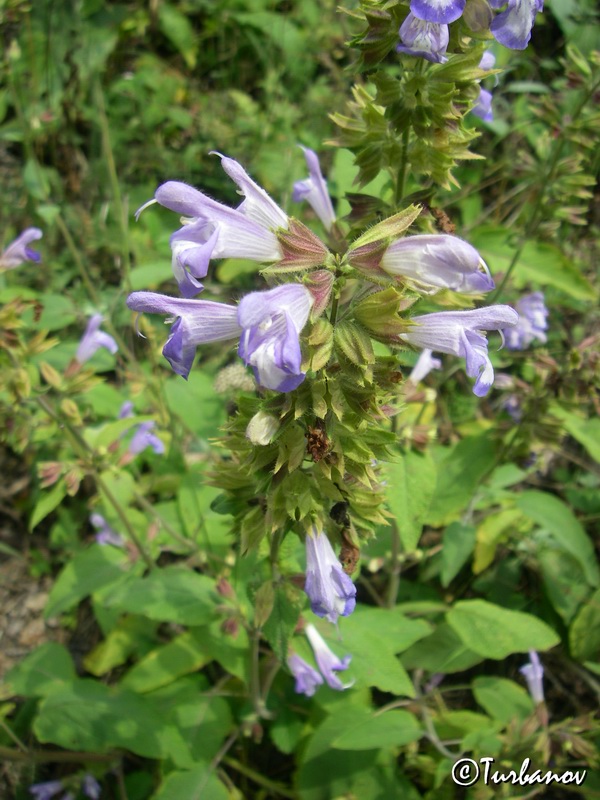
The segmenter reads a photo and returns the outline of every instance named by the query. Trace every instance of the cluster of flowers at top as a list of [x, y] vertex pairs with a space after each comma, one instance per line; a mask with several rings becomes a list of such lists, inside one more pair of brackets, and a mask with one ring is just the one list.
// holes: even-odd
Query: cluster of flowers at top
[[[172, 268], [183, 297], [178, 298], [141, 290], [128, 296], [127, 305], [134, 311], [171, 315], [173, 325], [163, 353], [175, 372], [187, 379], [199, 344], [239, 339], [238, 354], [253, 370], [259, 386], [284, 393], [295, 389], [305, 379], [299, 335], [312, 314], [313, 320], [327, 309], [334, 281], [335, 259], [323, 242], [305, 226], [287, 215], [234, 159], [221, 156], [223, 168], [236, 183], [244, 199], [237, 208], [229, 208], [184, 183], [171, 181], [159, 186], [153, 199], [139, 210], [155, 202], [183, 215], [181, 228], [171, 236]], [[422, 234], [389, 240], [382, 248], [353, 246], [345, 257], [349, 266], [369, 280], [389, 279], [425, 294], [445, 289], [478, 296], [495, 286], [485, 262], [471, 245], [455, 236]], [[515, 326], [518, 316], [512, 308], [502, 305], [469, 311], [441, 312], [413, 317], [405, 330], [394, 339], [395, 343], [457, 355], [466, 359], [468, 375], [476, 379], [474, 392], [482, 397], [493, 383], [493, 369], [487, 353], [487, 341], [482, 331]], [[202, 289], [211, 258], [243, 258], [272, 265], [270, 272], [277, 279], [290, 272], [305, 272], [304, 283], [290, 282], [244, 296], [237, 305], [194, 298]], [[308, 200], [327, 231], [335, 225], [335, 214], [315, 152], [305, 149], [310, 178], [296, 183], [294, 197]]]
[[[449, 24], [460, 18], [465, 10], [466, 0], [410, 0], [410, 12], [400, 28], [399, 34], [401, 41], [396, 51], [424, 58], [435, 63], [443, 63], [447, 62], [446, 51], [449, 41]], [[543, 0], [488, 0], [490, 9], [499, 10], [507, 6], [491, 20], [490, 31], [498, 42], [508, 48], [520, 50], [525, 49], [531, 37], [531, 33], [537, 13], [543, 11]]]

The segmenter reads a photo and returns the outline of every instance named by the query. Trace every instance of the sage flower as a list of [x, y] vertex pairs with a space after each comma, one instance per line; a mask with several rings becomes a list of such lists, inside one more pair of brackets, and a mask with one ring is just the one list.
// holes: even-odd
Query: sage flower
[[309, 172], [309, 177], [294, 184], [292, 198], [293, 202], [307, 201], [314, 211], [326, 230], [330, 231], [336, 220], [336, 216], [327, 187], [327, 183], [322, 174], [318, 157], [314, 151], [306, 147], [302, 147]]
[[318, 686], [323, 684], [324, 680], [320, 673], [306, 662], [306, 661], [296, 654], [291, 654], [287, 660], [288, 665], [295, 679], [295, 691], [300, 694], [304, 694], [309, 697], [313, 696]]
[[171, 236], [172, 268], [182, 294], [187, 298], [193, 297], [202, 290], [203, 284], [199, 281], [207, 275], [210, 259], [231, 258], [243, 258], [262, 263], [269, 263], [282, 260], [283, 252], [276, 234], [277, 230], [289, 228], [289, 219], [285, 213], [258, 184], [254, 182], [238, 162], [225, 156], [220, 156], [223, 169], [238, 186], [245, 200], [236, 208], [232, 208], [212, 199], [200, 191], [182, 182], [170, 181], [159, 186], [153, 199], [140, 208], [137, 214], [155, 202], [183, 216], [182, 227]]
[[508, 48], [522, 50], [526, 48], [531, 38], [531, 33], [537, 13], [543, 11], [543, 0], [507, 0], [490, 0], [490, 6], [495, 9], [499, 9], [506, 4], [506, 9], [495, 17], [490, 26], [490, 31], [498, 42]]
[[40, 262], [41, 258], [40, 254], [29, 247], [31, 242], [42, 238], [43, 234], [41, 230], [35, 227], [31, 227], [26, 229], [10, 244], [5, 249], [0, 255], [0, 270], [10, 270], [19, 266], [25, 261]]
[[101, 786], [94, 776], [88, 773], [84, 777], [82, 783], [81, 788], [84, 795], [91, 800], [100, 800], [101, 794]]
[[163, 354], [177, 374], [188, 377], [199, 344], [240, 338], [238, 352], [243, 361], [253, 368], [257, 382], [264, 388], [285, 392], [295, 389], [304, 379], [305, 373], [301, 371], [301, 353], [299, 335], [307, 321], [313, 300], [310, 293], [303, 285], [291, 283], [267, 291], [250, 293], [243, 298], [237, 307], [219, 302], [175, 298], [151, 292], [133, 292], [126, 301], [129, 308], [139, 312], [168, 314], [175, 318], [170, 335], [163, 349]]
[[103, 545], [111, 545], [117, 547], [124, 547], [124, 540], [108, 523], [102, 515], [97, 513], [90, 514], [90, 523], [96, 530], [95, 539], [98, 544]]
[[516, 325], [519, 318], [517, 312], [511, 307], [504, 305], [494, 305], [486, 308], [464, 311], [439, 312], [413, 317], [410, 329], [404, 333], [398, 334], [398, 338], [418, 348], [456, 355], [465, 359], [467, 375], [476, 379], [473, 390], [474, 394], [481, 397], [486, 395], [493, 383], [494, 373], [488, 354], [488, 343], [483, 331], [492, 330], [502, 330]]
[[509, 350], [524, 350], [535, 340], [545, 343], [547, 339], [546, 332], [548, 328], [547, 319], [549, 312], [545, 305], [544, 296], [541, 292], [534, 292], [522, 297], [515, 305], [519, 315], [519, 320], [516, 326], [506, 333], [506, 345]]
[[441, 360], [432, 356], [432, 351], [429, 349], [424, 349], [421, 353], [407, 380], [415, 385], [422, 381], [432, 370], [441, 368], [442, 364]]
[[544, 670], [538, 655], [534, 650], [530, 650], [529, 655], [530, 661], [520, 668], [520, 671], [525, 678], [530, 695], [536, 704], [543, 703], [544, 699], [543, 680]]
[[[484, 88], [480, 87], [478, 100], [475, 105], [471, 110], [474, 115], [485, 121], [493, 121], [492, 100], [492, 93]], [[478, 67], [483, 70], [492, 70], [495, 64], [495, 55], [488, 51], [483, 54]]]
[[465, 8], [466, 0], [411, 0], [410, 7], [411, 12], [419, 19], [432, 23], [439, 23], [448, 24], [458, 19], [462, 14]]
[[307, 624], [305, 630], [305, 632], [313, 650], [318, 667], [326, 682], [332, 689], [339, 690], [343, 690], [350, 687], [353, 683], [344, 684], [335, 673], [347, 669], [352, 657], [349, 654], [342, 659], [338, 658], [331, 650], [317, 630], [312, 624]]
[[445, 55], [449, 40], [449, 33], [447, 24], [440, 24], [419, 19], [413, 13], [409, 13], [399, 29], [401, 44], [397, 45], [396, 51], [423, 58], [434, 63], [444, 63], [448, 60]]
[[482, 293], [492, 290], [495, 285], [485, 262], [474, 247], [458, 237], [445, 234], [437, 235], [423, 234], [398, 239], [390, 244], [382, 256], [379, 266], [388, 275], [406, 278], [420, 286], [441, 289], [445, 288], [464, 293]]
[[[165, 451], [164, 443], [151, 431], [155, 428], [156, 423], [151, 420], [134, 425], [135, 431], [127, 449], [131, 455], [137, 455], [150, 446], [156, 454], [163, 454]], [[133, 403], [127, 400], [122, 406], [119, 412], [118, 419], [125, 419], [133, 416]], [[121, 435], [126, 435], [126, 431]]]
[[307, 563], [306, 572], [305, 591], [310, 600], [312, 611], [320, 617], [324, 617], [335, 624], [339, 616], [347, 616], [354, 610], [356, 603], [356, 588], [349, 576], [345, 574], [326, 534], [313, 527], [313, 532], [306, 535], [306, 557]]
[[100, 330], [100, 326], [104, 317], [100, 314], [94, 314], [89, 321], [83, 336], [80, 341], [76, 354], [76, 360], [81, 364], [87, 362], [96, 352], [101, 347], [108, 349], [110, 353], [115, 354], [118, 350], [118, 345], [112, 336]]
[[57, 780], [53, 780], [32, 785], [29, 787], [29, 791], [36, 800], [49, 800], [64, 789], [62, 781]]

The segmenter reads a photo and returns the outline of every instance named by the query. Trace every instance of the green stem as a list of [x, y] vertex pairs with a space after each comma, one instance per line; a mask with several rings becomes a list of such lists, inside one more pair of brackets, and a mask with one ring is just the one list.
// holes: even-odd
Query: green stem
[[295, 800], [297, 797], [296, 793], [287, 789], [284, 785], [269, 779], [262, 774], [241, 763], [240, 761], [231, 757], [226, 757], [222, 760], [224, 764], [245, 776], [255, 783], [275, 794], [291, 800]]
[[107, 753], [106, 754], [87, 752], [44, 750], [42, 751], [30, 751], [25, 752], [4, 746], [0, 746], [0, 758], [13, 762], [55, 763], [95, 762], [108, 763], [120, 757], [118, 753]]
[[81, 256], [64, 220], [59, 213], [56, 217], [56, 222], [65, 241], [81, 277], [90, 298], [96, 306], [99, 302], [99, 298], [89, 274]]

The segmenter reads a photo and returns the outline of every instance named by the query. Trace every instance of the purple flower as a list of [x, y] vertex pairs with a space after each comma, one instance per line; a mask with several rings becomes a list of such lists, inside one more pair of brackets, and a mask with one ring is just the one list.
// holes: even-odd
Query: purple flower
[[356, 589], [350, 577], [345, 574], [340, 563], [335, 554], [326, 534], [313, 528], [313, 533], [306, 536], [306, 556], [307, 560], [305, 590], [311, 602], [311, 608], [314, 613], [335, 623], [339, 615], [347, 616], [354, 610], [356, 603]]
[[306, 661], [296, 654], [293, 654], [288, 657], [287, 663], [296, 681], [295, 686], [295, 692], [304, 694], [309, 697], [313, 696], [318, 686], [324, 683], [323, 678], [319, 672], [309, 665]]
[[156, 435], [151, 432], [156, 423], [153, 421], [147, 421], [139, 424], [128, 446], [128, 450], [133, 456], [143, 452], [146, 448], [150, 447], [155, 454], [164, 454], [165, 450], [164, 444]]
[[101, 545], [111, 545], [117, 547], [124, 547], [124, 542], [122, 538], [108, 523], [103, 516], [97, 513], [90, 514], [90, 522], [97, 531], [95, 538], [96, 542]]
[[[524, 50], [529, 42], [536, 15], [543, 10], [543, 0], [509, 0], [506, 9], [495, 17], [490, 26], [490, 31], [499, 43], [511, 49]], [[490, 0], [490, 4], [493, 8], [497, 9], [504, 5], [504, 0]]]
[[494, 377], [493, 368], [487, 352], [488, 343], [483, 331], [490, 330], [502, 330], [516, 325], [519, 318], [515, 310], [505, 305], [494, 305], [486, 308], [464, 311], [438, 312], [411, 318], [412, 325], [408, 331], [399, 335], [400, 339], [418, 348], [451, 354], [465, 358], [467, 375], [476, 379], [473, 391], [477, 396], [485, 396], [493, 383]]
[[399, 30], [401, 44], [397, 45], [396, 51], [423, 58], [435, 63], [444, 63], [448, 60], [445, 55], [449, 40], [448, 25], [420, 20], [413, 13], [409, 13]]
[[407, 380], [415, 385], [422, 381], [432, 370], [441, 368], [442, 364], [440, 359], [432, 357], [432, 351], [429, 349], [424, 349], [420, 355]]
[[56, 780], [36, 784], [29, 786], [29, 792], [34, 796], [35, 800], [50, 800], [59, 792], [63, 790], [63, 786], [62, 781]]
[[333, 689], [342, 690], [350, 687], [353, 682], [344, 685], [335, 673], [347, 669], [352, 657], [348, 655], [340, 660], [330, 649], [315, 627], [311, 624], [307, 624], [305, 630], [306, 635], [312, 647], [319, 669], [328, 685]]
[[94, 314], [90, 319], [83, 336], [80, 341], [76, 354], [76, 360], [81, 364], [87, 362], [95, 353], [99, 348], [104, 347], [114, 355], [118, 350], [118, 346], [115, 340], [108, 334], [99, 329], [103, 319], [102, 314]]
[[33, 241], [42, 238], [43, 234], [41, 230], [37, 228], [31, 227], [23, 231], [0, 255], [0, 270], [9, 270], [17, 267], [27, 260], [38, 263], [41, 259], [40, 254], [33, 250], [28, 245]]
[[474, 115], [485, 121], [489, 122], [493, 121], [492, 98], [492, 93], [480, 86], [479, 95], [476, 104], [471, 110]]
[[544, 669], [536, 652], [532, 650], [529, 651], [530, 662], [521, 667], [520, 671], [526, 680], [529, 692], [533, 700], [536, 704], [543, 703], [544, 699], [543, 681]]
[[100, 800], [101, 794], [101, 786], [94, 776], [88, 773], [87, 772], [82, 782], [82, 793], [91, 800]]
[[537, 340], [543, 343], [547, 341], [546, 332], [548, 328], [547, 319], [549, 313], [544, 302], [544, 295], [540, 292], [534, 292], [524, 296], [515, 304], [519, 315], [519, 321], [515, 327], [507, 332], [506, 339], [506, 347], [512, 350], [522, 350], [527, 348], [533, 341]]
[[458, 19], [462, 14], [465, 8], [466, 0], [411, 0], [410, 7], [411, 12], [419, 19], [432, 23], [439, 23], [448, 24]]
[[515, 394], [508, 394], [503, 400], [501, 406], [507, 413], [515, 423], [519, 423], [522, 419], [523, 415], [520, 398]]
[[262, 188], [253, 181], [237, 161], [220, 155], [223, 169], [237, 184], [245, 200], [236, 208], [231, 208], [212, 199], [198, 190], [182, 182], [170, 181], [160, 186], [155, 193], [155, 199], [138, 209], [138, 216], [145, 207], [155, 202], [184, 216], [182, 227], [172, 235], [171, 240], [173, 273], [185, 298], [193, 297], [202, 290], [203, 284], [198, 280], [206, 276], [210, 260], [216, 258], [242, 258], [264, 263], [279, 261], [284, 256], [276, 235], [277, 230], [288, 228], [289, 220], [287, 216]]
[[252, 366], [258, 383], [265, 388], [286, 392], [296, 388], [304, 379], [305, 375], [301, 370], [300, 332], [307, 322], [313, 300], [309, 291], [300, 284], [286, 284], [267, 291], [250, 293], [243, 298], [237, 307], [210, 301], [174, 298], [149, 292], [133, 292], [126, 301], [130, 309], [141, 312], [169, 314], [176, 318], [163, 352], [175, 372], [187, 378], [193, 363], [196, 347], [200, 344], [216, 341], [223, 341], [240, 337], [239, 354], [246, 364]]
[[293, 202], [307, 201], [312, 208], [328, 232], [335, 223], [336, 216], [327, 187], [327, 183], [323, 177], [320, 167], [318, 156], [314, 151], [302, 146], [309, 172], [309, 177], [304, 180], [295, 182], [292, 197]]
[[134, 406], [133, 402], [129, 401], [125, 401], [121, 407], [118, 415], [118, 419], [124, 419], [134, 416], [133, 412]]
[[487, 266], [475, 248], [465, 241], [455, 236], [422, 234], [398, 239], [387, 248], [379, 264], [380, 268], [390, 275], [404, 277], [421, 286], [436, 289], [446, 288], [465, 293], [480, 293], [490, 291], [495, 285]]

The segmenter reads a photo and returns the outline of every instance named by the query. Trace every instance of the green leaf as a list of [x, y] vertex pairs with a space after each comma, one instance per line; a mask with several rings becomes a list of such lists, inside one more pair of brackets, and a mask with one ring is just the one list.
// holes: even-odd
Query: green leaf
[[443, 623], [438, 625], [434, 632], [414, 645], [402, 655], [402, 662], [408, 669], [425, 669], [431, 673], [442, 673], [449, 674], [463, 671], [481, 662], [482, 657], [466, 646], [449, 625]]
[[214, 580], [188, 569], [175, 565], [154, 571], [145, 577], [131, 580], [118, 587], [106, 600], [106, 605], [124, 612], [140, 614], [154, 620], [190, 625], [201, 625], [211, 620], [215, 609]]
[[215, 436], [219, 427], [225, 422], [225, 413], [223, 399], [215, 393], [214, 385], [214, 378], [204, 370], [195, 369], [191, 372], [187, 382], [179, 376], [172, 377], [165, 382], [164, 389], [168, 405], [171, 412], [180, 417], [187, 427], [199, 436], [205, 439]]
[[587, 582], [580, 562], [563, 550], [552, 548], [544, 548], [537, 554], [547, 594], [554, 608], [566, 623], [570, 622], [581, 604], [592, 591]]
[[569, 646], [572, 657], [580, 661], [589, 661], [598, 660], [600, 653], [600, 590], [597, 590], [581, 609], [573, 621], [569, 629]]
[[[517, 288], [526, 288], [530, 282], [538, 286], [554, 286], [572, 297], [582, 300], [592, 300], [596, 298], [596, 292], [593, 286], [585, 279], [571, 258], [566, 257], [556, 246], [546, 243], [528, 241], [525, 245], [512, 277]], [[470, 231], [470, 241], [479, 251], [494, 273], [506, 271], [513, 257], [517, 245], [511, 245], [509, 235], [506, 228], [499, 228], [492, 226], [483, 226]]]
[[142, 290], [150, 290], [155, 289], [171, 279], [172, 275], [165, 260], [155, 262], [145, 263], [131, 270], [130, 277], [131, 289], [135, 291]]
[[121, 688], [112, 688], [93, 680], [77, 680], [56, 690], [43, 700], [32, 728], [41, 743], [51, 743], [72, 750], [91, 752], [103, 752], [111, 748], [122, 747], [144, 757], [155, 758], [175, 757], [179, 762], [186, 753], [187, 747], [176, 727], [164, 723], [156, 724], [160, 719], [153, 705], [140, 696]]
[[519, 652], [524, 653], [532, 649], [544, 651], [559, 643], [560, 638], [548, 625], [532, 615], [503, 608], [482, 599], [459, 601], [447, 614], [447, 621], [469, 649], [487, 658], [502, 659], [513, 653]]
[[66, 495], [66, 487], [62, 479], [49, 491], [44, 491], [40, 499], [36, 504], [33, 510], [29, 525], [29, 530], [31, 531], [54, 510], [58, 507]]
[[566, 504], [552, 494], [534, 490], [524, 492], [517, 497], [516, 505], [527, 516], [539, 525], [551, 533], [555, 541], [566, 551], [579, 561], [588, 582], [592, 587], [597, 587], [600, 582], [600, 574], [593, 545], [582, 526]]
[[167, 685], [184, 675], [194, 672], [207, 664], [211, 659], [203, 642], [198, 640], [198, 631], [187, 631], [166, 644], [151, 651], [131, 668], [122, 680], [121, 685], [140, 693], [148, 692]]
[[357, 713], [355, 721], [339, 736], [334, 739], [330, 745], [334, 748], [344, 750], [367, 750], [377, 748], [386, 748], [404, 745], [419, 739], [423, 732], [421, 725], [413, 714], [403, 710], [392, 710], [382, 714]]
[[60, 573], [51, 591], [45, 610], [45, 618], [58, 615], [68, 610], [74, 606], [81, 600], [102, 587], [120, 580], [128, 572], [129, 564], [127, 555], [117, 548], [102, 546], [98, 544], [93, 544], [85, 550], [75, 555]]
[[54, 642], [46, 642], [27, 656], [7, 673], [4, 680], [11, 695], [21, 695], [26, 697], [37, 696], [45, 696], [64, 684], [75, 680], [76, 674], [71, 656], [64, 646]]
[[217, 777], [207, 761], [198, 765], [189, 770], [180, 770], [169, 773], [161, 783], [156, 793], [152, 795], [152, 800], [174, 800], [174, 798], [185, 798], [185, 800], [230, 800], [230, 793]]
[[456, 519], [470, 501], [483, 476], [491, 469], [495, 461], [495, 449], [493, 440], [487, 432], [479, 435], [466, 438], [453, 447], [439, 449], [442, 457], [437, 466], [437, 482], [430, 507], [423, 521], [435, 527], [448, 524]]
[[163, 2], [158, 7], [158, 17], [161, 30], [177, 49], [184, 59], [188, 68], [192, 69], [195, 67], [197, 59], [197, 49], [195, 32], [188, 18], [175, 7]]
[[304, 605], [304, 597], [296, 588], [288, 583], [284, 583], [275, 586], [271, 613], [263, 628], [263, 634], [280, 660], [285, 661], [287, 657], [288, 642], [296, 626], [301, 611]]
[[401, 542], [405, 551], [411, 552], [416, 549], [421, 533], [424, 520], [428, 512], [435, 490], [437, 477], [435, 464], [429, 453], [421, 454], [408, 450], [399, 462], [385, 464], [385, 470], [387, 479], [386, 494], [388, 505], [395, 518]]
[[152, 648], [156, 625], [143, 617], [128, 616], [121, 619], [113, 630], [108, 633], [107, 637], [85, 656], [83, 662], [86, 670], [96, 676], [100, 676], [125, 663], [132, 654], [141, 652], [145, 653]]
[[442, 587], [447, 587], [467, 561], [474, 549], [476, 537], [476, 529], [470, 525], [465, 525], [460, 522], [453, 522], [443, 533], [441, 558], [442, 562], [441, 577]]
[[77, 317], [76, 310], [72, 300], [68, 297], [58, 294], [43, 294], [41, 298], [43, 305], [43, 310], [39, 319], [34, 325], [37, 329], [50, 331], [61, 330], [74, 322]]
[[557, 417], [562, 421], [567, 432], [586, 449], [589, 454], [596, 462], [600, 463], [600, 419], [596, 418], [587, 419], [583, 418], [576, 414], [572, 413], [557, 405], [553, 405], [550, 410], [553, 415]]
[[490, 676], [481, 676], [474, 679], [472, 685], [475, 698], [481, 707], [491, 716], [504, 724], [508, 724], [515, 719], [525, 720], [534, 710], [534, 704], [527, 691], [513, 681], [502, 678]]

